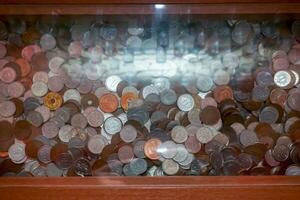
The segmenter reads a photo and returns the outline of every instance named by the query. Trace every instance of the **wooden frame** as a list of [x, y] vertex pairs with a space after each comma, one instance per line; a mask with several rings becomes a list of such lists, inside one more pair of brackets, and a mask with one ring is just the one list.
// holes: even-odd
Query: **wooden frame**
[[32, 199], [91, 199], [112, 199], [116, 200], [133, 199], [182, 199], [186, 200], [193, 199], [203, 199], [207, 200], [214, 199], [231, 200], [235, 199], [252, 200], [262, 199], [267, 200], [287, 200], [299, 199], [300, 191], [300, 177], [292, 177], [276, 176], [270, 177], [191, 177], [105, 177], [67, 178], [0, 178], [0, 189], [1, 199], [14, 199], [14, 200], [27, 198]]
[[[269, 177], [95, 177], [79, 178], [75, 177], [61, 178], [22, 178], [4, 177], [0, 178], [0, 199], [71, 199], [157, 199], [220, 199], [224, 200], [235, 199], [251, 199], [255, 200], [260, 199], [268, 200], [285, 199], [300, 199], [300, 177], [271, 176]], [[44, 1], [38, 0], [0, 0], [0, 15], [61, 14], [133, 14], [151, 14], [155, 13], [154, 7], [148, 4], [158, 3], [169, 4], [164, 12], [170, 14], [187, 14], [187, 12], [198, 14], [223, 14], [227, 15], [246, 14], [291, 14], [299, 17], [300, 9], [300, 4], [299, 0], [264, 0], [263, 2], [258, 0], [185, 0], [184, 2], [179, 0], [148, 0], [146, 1], [136, 0], [48, 0]], [[179, 6], [173, 4], [180, 4], [185, 3]], [[127, 6], [119, 4], [128, 4]]]

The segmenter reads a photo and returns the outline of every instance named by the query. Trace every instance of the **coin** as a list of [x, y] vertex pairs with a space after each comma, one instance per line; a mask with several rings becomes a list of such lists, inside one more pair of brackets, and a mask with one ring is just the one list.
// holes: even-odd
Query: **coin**
[[158, 149], [161, 144], [161, 141], [159, 139], [153, 138], [147, 141], [146, 142], [144, 148], [144, 152], [146, 156], [147, 157], [152, 160], [156, 160], [160, 158], [159, 157]]
[[48, 89], [47, 84], [41, 81], [36, 81], [38, 82], [34, 82], [31, 87], [31, 90], [33, 94], [34, 95], [38, 97], [41, 97], [46, 95], [48, 91]]
[[99, 127], [103, 124], [104, 118], [103, 114], [100, 111], [96, 110], [94, 111], [93, 111], [86, 116], [88, 124], [93, 127]]
[[97, 135], [90, 137], [88, 143], [88, 148], [90, 152], [96, 154], [100, 154], [105, 146], [105, 142], [103, 140], [103, 138], [102, 138]]
[[192, 108], [193, 110], [194, 104], [194, 100], [192, 96], [188, 94], [184, 94], [180, 96], [179, 96], [177, 101], [177, 105], [180, 110], [185, 111], [186, 111], [186, 112], [191, 110]]
[[108, 117], [104, 122], [103, 127], [106, 132], [111, 135], [115, 134], [121, 131], [122, 127], [122, 122], [119, 118], [112, 116], [113, 117]]
[[2, 101], [4, 102], [0, 102], [0, 115], [4, 117], [9, 117], [13, 115], [16, 111], [16, 105], [11, 101]]
[[17, 77], [17, 73], [16, 72], [13, 68], [9, 67], [4, 67], [6, 68], [1, 69], [0, 74], [0, 80], [4, 82], [5, 83], [10, 83], [14, 81]]
[[175, 126], [171, 131], [171, 136], [173, 140], [177, 143], [182, 143], [186, 141], [188, 137], [188, 134], [184, 127], [180, 126]]
[[125, 110], [129, 109], [128, 108], [129, 103], [134, 100], [139, 98], [138, 97], [136, 94], [131, 92], [126, 92], [128, 93], [123, 93], [121, 99], [121, 107]]
[[118, 108], [119, 102], [117, 98], [114, 94], [110, 93], [108, 93], [103, 95], [102, 95], [99, 100], [99, 107], [103, 112], [107, 112], [108, 113], [113, 112]]
[[56, 41], [54, 37], [50, 34], [45, 34], [41, 36], [40, 42], [41, 48], [45, 51], [50, 50], [54, 48], [55, 48], [56, 44]]
[[42, 126], [42, 133], [45, 137], [50, 139], [56, 137], [58, 135], [59, 129], [56, 124], [56, 123], [52, 121], [49, 121], [45, 123]]
[[123, 141], [127, 143], [133, 142], [137, 136], [137, 131], [134, 126], [130, 125], [125, 125], [120, 132], [120, 136]]
[[49, 92], [43, 99], [44, 103], [44, 105], [50, 109], [51, 110], [55, 110], [59, 108], [62, 104], [62, 100], [63, 101], [61, 96], [57, 93], [53, 92]]

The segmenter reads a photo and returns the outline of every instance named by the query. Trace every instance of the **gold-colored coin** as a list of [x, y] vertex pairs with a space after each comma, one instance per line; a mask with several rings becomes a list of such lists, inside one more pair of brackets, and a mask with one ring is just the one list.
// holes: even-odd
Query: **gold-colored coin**
[[44, 98], [44, 105], [47, 107], [51, 110], [55, 110], [59, 108], [62, 104], [63, 103], [63, 99], [62, 99], [61, 95], [55, 92], [49, 92]]

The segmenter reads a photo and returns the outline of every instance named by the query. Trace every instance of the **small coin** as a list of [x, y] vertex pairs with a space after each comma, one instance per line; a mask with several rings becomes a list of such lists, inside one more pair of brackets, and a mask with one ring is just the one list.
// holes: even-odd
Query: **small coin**
[[140, 175], [147, 171], [147, 165], [148, 167], [146, 160], [141, 158], [136, 158], [132, 160], [129, 164], [130, 168], [134, 175]]
[[74, 127], [81, 128], [85, 128], [87, 126], [88, 122], [86, 117], [81, 113], [76, 113], [76, 114], [72, 116], [71, 121], [71, 125]]
[[211, 127], [207, 127], [203, 126], [205, 127], [200, 127], [197, 132], [196, 135], [197, 138], [199, 142], [205, 144], [211, 141], [215, 135], [215, 134], [212, 128]]
[[146, 142], [144, 148], [144, 152], [146, 156], [147, 157], [152, 160], [156, 160], [159, 159], [159, 154], [158, 149], [161, 144], [161, 141], [159, 139], [153, 138], [147, 141]]
[[173, 140], [177, 143], [182, 143], [186, 141], [188, 137], [188, 133], [184, 127], [182, 126], [175, 126], [171, 131], [171, 136]]
[[125, 125], [120, 132], [120, 137], [124, 142], [128, 143], [132, 142], [136, 139], [137, 135], [137, 131], [134, 126], [130, 125]]
[[111, 135], [113, 135], [121, 131], [122, 127], [122, 122], [119, 118], [112, 116], [113, 117], [108, 117], [104, 122], [104, 123], [103, 127], [106, 132]]
[[67, 102], [69, 100], [74, 100], [78, 102], [79, 104], [81, 100], [81, 96], [79, 92], [75, 89], [69, 89], [65, 91], [63, 97], [64, 102]]
[[44, 103], [44, 105], [50, 109], [51, 110], [55, 110], [59, 108], [62, 104], [63, 100], [61, 96], [57, 93], [53, 92], [49, 92], [43, 99]]
[[33, 126], [37, 127], [41, 126], [43, 122], [43, 118], [41, 114], [39, 112], [35, 111], [29, 111], [26, 117], [26, 120], [30, 122]]
[[246, 129], [242, 131], [239, 136], [240, 142], [243, 146], [247, 146], [252, 145], [259, 142], [257, 135], [256, 136], [255, 132], [254, 132]]
[[114, 75], [113, 76], [109, 76], [105, 81], [105, 85], [108, 90], [112, 92], [117, 92], [117, 88], [118, 84], [123, 80], [118, 76]]
[[92, 112], [86, 116], [87, 118], [88, 124], [93, 127], [99, 127], [103, 124], [104, 118], [103, 114], [100, 111], [96, 110]]
[[103, 95], [102, 95], [99, 100], [99, 108], [104, 112], [109, 113], [113, 112], [118, 108], [119, 104], [119, 102], [117, 98], [114, 94], [110, 93], [108, 93]]
[[10, 147], [8, 151], [8, 155], [9, 157], [13, 162], [16, 161], [16, 162], [21, 161], [26, 157], [25, 150], [25, 145], [21, 143], [15, 143], [11, 146]]
[[17, 76], [17, 74], [15, 70], [13, 68], [9, 67], [4, 67], [6, 68], [1, 69], [0, 74], [0, 80], [4, 82], [5, 83], [10, 83], [16, 80]]
[[134, 100], [138, 99], [138, 97], [135, 93], [129, 92], [125, 93], [122, 93], [121, 100], [121, 106], [124, 110], [128, 110], [129, 103]]
[[164, 172], [168, 175], [174, 175], [179, 171], [179, 167], [178, 163], [175, 162], [171, 159], [167, 159], [163, 161], [162, 164], [162, 168]]
[[179, 96], [177, 101], [177, 105], [179, 109], [186, 112], [192, 110], [194, 106], [194, 101], [193, 97], [189, 94], [184, 94]]
[[14, 114], [16, 111], [16, 105], [11, 101], [2, 101], [4, 102], [0, 102], [0, 115], [4, 117], [9, 117], [13, 115], [14, 115]]
[[[195, 135], [189, 135], [186, 141], [185, 142], [185, 146], [187, 151], [191, 153], [198, 153], [201, 149], [201, 144]], [[204, 140], [202, 139], [203, 140], [202, 142], [202, 144]]]
[[50, 34], [45, 34], [41, 36], [40, 42], [41, 48], [45, 51], [49, 50], [54, 49], [56, 45], [56, 41], [54, 37]]
[[25, 92], [25, 88], [23, 84], [20, 82], [17, 81], [13, 82], [9, 84], [8, 84], [7, 88], [8, 94], [10, 97], [17, 98], [21, 97], [24, 93]]
[[41, 97], [47, 94], [48, 90], [48, 88], [47, 84], [41, 81], [37, 81], [33, 83], [31, 87], [32, 94], [38, 97]]
[[280, 162], [282, 162], [288, 159], [289, 155], [289, 149], [286, 145], [280, 144], [282, 145], [277, 145], [273, 148], [273, 152], [272, 152], [274, 159]]
[[285, 88], [289, 86], [291, 84], [292, 80], [291, 74], [287, 71], [281, 70], [282, 71], [277, 71], [274, 75], [274, 81], [275, 85], [281, 88]]
[[94, 154], [100, 154], [105, 146], [106, 145], [104, 140], [102, 140], [104, 139], [98, 136], [100, 135], [96, 135], [94, 136], [90, 138], [89, 137], [88, 145], [87, 145], [90, 152]]
[[119, 160], [123, 163], [129, 163], [134, 159], [134, 155], [132, 147], [128, 145], [125, 145], [119, 148], [121, 149], [118, 150], [118, 154]]
[[49, 90], [53, 92], [60, 92], [64, 87], [64, 83], [62, 78], [58, 76], [53, 76], [49, 78], [47, 85]]
[[176, 103], [177, 99], [177, 95], [174, 90], [170, 89], [165, 89], [163, 90], [162, 90], [160, 94], [161, 102], [166, 105], [172, 105]]
[[57, 136], [59, 131], [59, 129], [56, 124], [56, 123], [52, 121], [49, 121], [45, 123], [42, 126], [42, 134], [47, 138], [51, 139]]

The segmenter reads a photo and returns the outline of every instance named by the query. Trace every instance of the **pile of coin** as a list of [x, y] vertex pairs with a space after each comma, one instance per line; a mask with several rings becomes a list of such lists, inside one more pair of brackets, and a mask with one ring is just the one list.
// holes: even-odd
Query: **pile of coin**
[[288, 22], [266, 22], [193, 20], [163, 19], [153, 26], [146, 22], [142, 23], [136, 19], [130, 19], [127, 27], [117, 22], [93, 21], [77, 16], [78, 21], [64, 18], [40, 18], [32, 16], [28, 18], [10, 17], [0, 22], [0, 176], [93, 176], [122, 175], [126, 176], [207, 175], [300, 175], [300, 21], [294, 21], [290, 27]]

